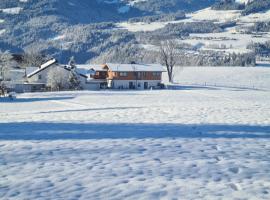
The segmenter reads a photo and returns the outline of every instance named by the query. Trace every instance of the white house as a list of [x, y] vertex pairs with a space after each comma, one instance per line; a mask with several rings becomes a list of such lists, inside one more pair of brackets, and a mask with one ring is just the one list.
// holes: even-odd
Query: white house
[[27, 75], [27, 79], [29, 83], [36, 83], [47, 84], [48, 78], [48, 74], [49, 70], [53, 67], [57, 67], [59, 66], [56, 59], [52, 59], [48, 61], [40, 66], [40, 67], [28, 74]]
[[48, 83], [48, 75], [49, 71], [53, 68], [58, 68], [62, 69], [65, 74], [66, 72], [68, 76], [72, 69], [78, 76], [77, 77], [79, 78], [82, 89], [89, 90], [96, 90], [100, 89], [100, 83], [96, 81], [92, 81], [91, 82], [89, 72], [90, 74], [90, 68], [83, 67], [83, 65], [69, 66], [58, 64], [56, 59], [52, 59], [43, 64], [38, 68], [27, 75], [28, 85], [31, 84], [35, 84], [39, 85], [42, 84], [45, 88]]

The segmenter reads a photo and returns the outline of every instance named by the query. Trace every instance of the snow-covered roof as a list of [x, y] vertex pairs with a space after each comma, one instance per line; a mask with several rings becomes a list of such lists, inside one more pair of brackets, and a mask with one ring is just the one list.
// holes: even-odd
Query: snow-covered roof
[[52, 65], [53, 64], [57, 62], [57, 60], [56, 59], [52, 59], [48, 61], [43, 64], [42, 64], [40, 68], [45, 68]]
[[27, 75], [33, 73], [33, 72], [38, 70], [40, 68], [36, 67], [26, 67], [26, 73]]
[[78, 64], [80, 65], [76, 64], [77, 69], [81, 69], [90, 70], [92, 69], [96, 71], [106, 71], [106, 69], [104, 69], [104, 66], [106, 65], [91, 64]]
[[119, 64], [107, 63], [108, 68], [112, 71], [119, 72], [163, 72], [165, 71], [164, 67], [158, 64]]
[[49, 67], [54, 64], [58, 62], [57, 61], [56, 59], [52, 59], [48, 61], [40, 66], [41, 67], [29, 74], [27, 74], [27, 78], [30, 78], [35, 75]]
[[63, 70], [64, 69], [68, 71], [74, 70], [74, 72], [78, 75], [82, 77], [87, 78], [88, 76], [87, 77], [88, 71], [85, 69], [81, 68], [77, 68], [73, 69], [69, 66], [63, 66]]

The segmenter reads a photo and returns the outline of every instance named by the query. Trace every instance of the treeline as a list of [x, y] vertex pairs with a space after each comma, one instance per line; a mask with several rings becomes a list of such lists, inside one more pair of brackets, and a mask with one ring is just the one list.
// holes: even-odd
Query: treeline
[[178, 65], [187, 66], [244, 66], [255, 66], [256, 62], [256, 59], [254, 53], [246, 53], [242, 54], [238, 53], [238, 54], [234, 53], [226, 54], [222, 52], [207, 51], [205, 52], [200, 52], [199, 54], [195, 54], [181, 53], [178, 60]]
[[245, 5], [244, 4], [240, 4], [236, 2], [234, 1], [236, 0], [223, 0], [219, 2], [216, 2], [212, 7], [213, 10], [241, 10], [245, 9]]
[[127, 21], [130, 23], [143, 22], [143, 23], [160, 22], [174, 21], [179, 20], [187, 18], [186, 17], [185, 13], [181, 11], [178, 11], [178, 12], [170, 14], [163, 14], [150, 16], [140, 17], [132, 18]]
[[246, 5], [244, 4], [239, 3], [234, 0], [222, 0], [220, 1], [215, 3], [212, 7], [212, 9], [217, 10], [242, 10], [242, 14], [244, 15], [248, 15], [252, 13], [255, 13], [263, 11], [270, 9], [270, 1], [268, 0], [256, 0], [248, 2]]
[[255, 43], [248, 45], [248, 47], [247, 48], [252, 50], [257, 54], [255, 55], [264, 56], [270, 56], [270, 41], [268, 41], [264, 43]]
[[253, 13], [255, 13], [263, 11], [270, 9], [270, 1], [268, 0], [255, 0], [253, 1], [248, 3], [245, 7], [245, 8], [242, 13], [243, 15], [247, 15]]
[[253, 27], [252, 25], [249, 29], [249, 31], [254, 32], [270, 32], [270, 21], [266, 22], [256, 22]]
[[212, 22], [189, 22], [185, 23], [173, 23], [167, 24], [164, 28], [156, 30], [150, 33], [146, 33], [147, 36], [153, 39], [154, 38], [158, 40], [163, 39], [169, 39], [178, 38], [184, 36], [189, 36], [189, 34], [194, 33], [206, 33], [221, 32], [222, 30], [219, 25]]
[[[213, 51], [198, 51], [200, 52], [191, 51], [190, 52], [180, 49], [175, 59], [177, 65], [184, 66], [244, 66], [255, 66], [256, 62], [256, 57], [254, 53], [242, 53], [244, 54], [236, 53], [228, 53]], [[126, 63], [130, 63], [134, 61], [142, 63], [160, 63], [159, 56], [160, 58], [158, 46], [156, 50], [147, 50], [139, 47], [141, 46], [131, 44], [131, 45], [127, 46], [123, 46], [116, 49], [111, 49], [110, 51], [103, 54], [99, 57], [91, 61], [97, 63], [111, 62]]]

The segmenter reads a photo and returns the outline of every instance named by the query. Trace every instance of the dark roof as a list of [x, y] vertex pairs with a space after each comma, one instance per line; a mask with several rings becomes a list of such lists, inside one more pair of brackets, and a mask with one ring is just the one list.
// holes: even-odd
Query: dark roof
[[[82, 77], [87, 78], [88, 78], [88, 76], [78, 72], [75, 70], [76, 73]], [[70, 71], [71, 71], [71, 68], [70, 68], [66, 66], [64, 66], [64, 69]]]

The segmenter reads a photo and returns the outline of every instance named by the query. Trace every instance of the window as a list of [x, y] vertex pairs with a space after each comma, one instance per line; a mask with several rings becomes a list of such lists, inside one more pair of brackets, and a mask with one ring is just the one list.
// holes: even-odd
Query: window
[[122, 77], [124, 77], [128, 76], [128, 73], [126, 72], [121, 72], [118, 74]]
[[142, 72], [134, 72], [136, 78], [140, 79], [142, 74], [140, 73]]
[[42, 75], [40, 75], [42, 74], [38, 75], [38, 79], [41, 80], [42, 79]]
[[153, 72], [153, 76], [159, 77], [161, 74], [160, 72]]

